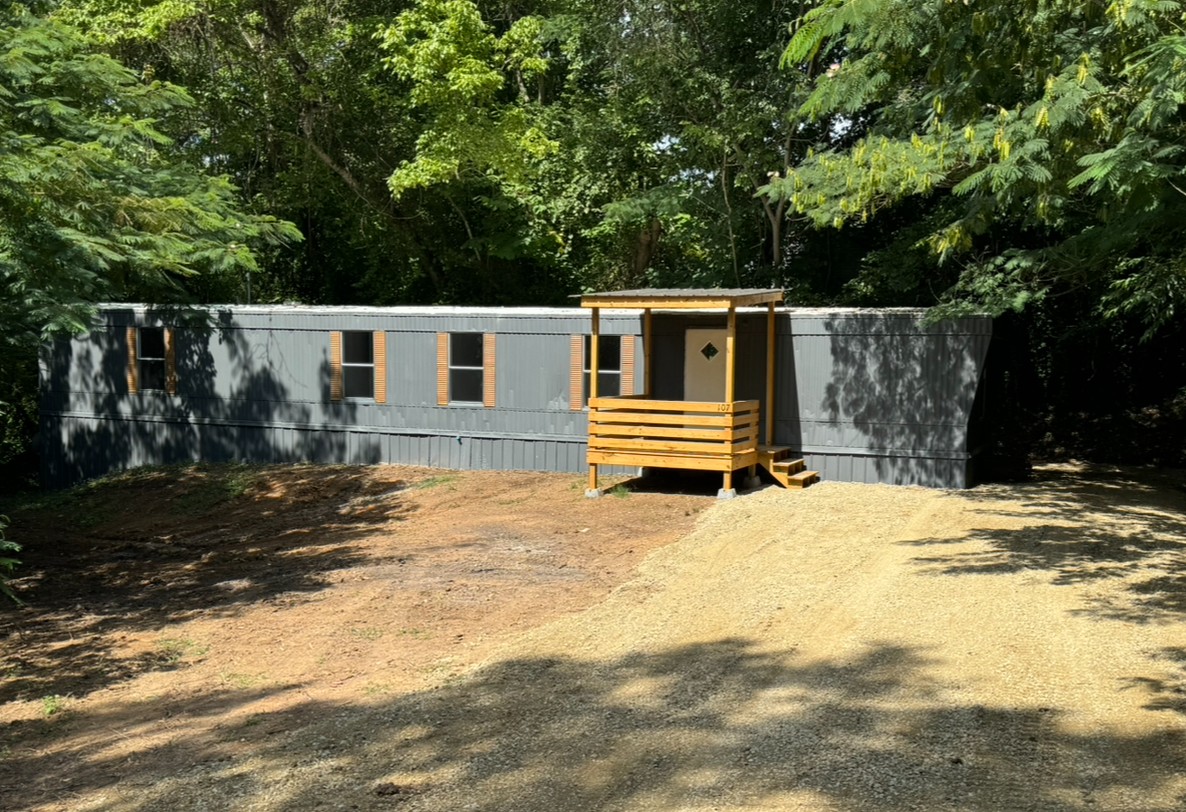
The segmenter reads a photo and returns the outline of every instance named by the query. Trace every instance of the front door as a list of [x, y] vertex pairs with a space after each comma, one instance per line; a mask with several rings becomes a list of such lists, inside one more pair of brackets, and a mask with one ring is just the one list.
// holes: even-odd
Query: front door
[[724, 403], [726, 391], [726, 329], [687, 329], [685, 338], [684, 391], [684, 401]]

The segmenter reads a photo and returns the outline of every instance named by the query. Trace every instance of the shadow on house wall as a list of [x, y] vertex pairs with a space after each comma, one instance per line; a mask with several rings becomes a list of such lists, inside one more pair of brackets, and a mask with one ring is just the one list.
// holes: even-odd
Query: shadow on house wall
[[991, 333], [989, 319], [964, 319], [927, 326], [921, 323], [921, 313], [857, 313], [791, 317], [791, 353], [781, 352], [778, 363], [786, 381], [779, 393], [779, 442], [802, 449], [811, 467], [819, 467], [826, 478], [950, 487], [967, 485], [972, 448], [968, 447], [969, 427]]
[[[326, 347], [319, 347], [319, 354], [282, 347], [273, 331], [239, 329], [230, 311], [151, 309], [141, 317], [131, 309], [106, 311], [102, 325], [82, 339], [62, 339], [50, 346], [42, 402], [43, 483], [58, 487], [117, 470], [144, 465], [165, 465], [197, 461], [297, 462], [302, 461], [374, 463], [381, 457], [377, 441], [342, 428], [353, 423], [357, 406], [349, 401], [329, 404], [330, 364]], [[130, 392], [127, 377], [129, 355], [125, 330], [130, 325], [175, 327], [177, 395], [156, 391]], [[294, 382], [316, 381], [299, 393], [294, 393]]]

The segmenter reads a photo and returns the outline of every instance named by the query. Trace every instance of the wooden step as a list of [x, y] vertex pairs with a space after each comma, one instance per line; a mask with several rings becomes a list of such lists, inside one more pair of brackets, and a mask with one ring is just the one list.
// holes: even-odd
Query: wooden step
[[806, 463], [802, 458], [788, 459], [792, 449], [784, 446], [760, 446], [758, 452], [759, 463], [765, 468], [782, 487], [790, 489], [800, 489], [808, 487], [819, 480], [818, 472], [806, 470]]
[[758, 452], [759, 464], [769, 468], [772, 463], [779, 461], [790, 455], [791, 451], [791, 447], [781, 446], [759, 445]]
[[799, 458], [794, 460], [783, 459], [772, 463], [768, 470], [773, 474], [792, 475], [804, 470], [806, 466], [804, 459]]
[[784, 483], [784, 487], [791, 489], [803, 489], [819, 481], [819, 473], [814, 471], [803, 470], [790, 476], [789, 475]]

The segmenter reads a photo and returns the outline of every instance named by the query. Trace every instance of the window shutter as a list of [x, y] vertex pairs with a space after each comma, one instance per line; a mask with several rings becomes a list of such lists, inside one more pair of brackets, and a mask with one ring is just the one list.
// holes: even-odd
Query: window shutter
[[486, 333], [483, 339], [483, 405], [487, 408], [492, 408], [496, 406], [496, 335], [492, 333]]
[[584, 335], [571, 335], [570, 340], [570, 410], [581, 411], [584, 405], [583, 379], [584, 359]]
[[129, 394], [138, 394], [140, 390], [139, 383], [138, 350], [138, 328], [130, 325], [126, 330], [128, 357], [126, 375]]
[[631, 335], [621, 336], [620, 363], [620, 395], [626, 396], [635, 394], [635, 361], [636, 337]]
[[373, 348], [374, 378], [374, 399], [376, 403], [382, 404], [387, 402], [387, 368], [386, 331], [374, 331]]
[[334, 402], [343, 400], [342, 346], [342, 333], [338, 331], [332, 331], [330, 337], [330, 400]]
[[446, 406], [449, 402], [449, 335], [445, 333], [437, 333], [437, 405]]
[[165, 347], [165, 389], [167, 394], [173, 396], [177, 395], [178, 383], [176, 368], [176, 353], [174, 329], [167, 327], [162, 330]]

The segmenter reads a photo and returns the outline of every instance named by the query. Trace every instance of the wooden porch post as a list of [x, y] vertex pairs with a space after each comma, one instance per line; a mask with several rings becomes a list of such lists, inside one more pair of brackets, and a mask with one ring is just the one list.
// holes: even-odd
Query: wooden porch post
[[[595, 411], [594, 399], [598, 397], [599, 347], [599, 308], [593, 307], [591, 313], [591, 332], [589, 365], [590, 373], [589, 395], [590, 403], [590, 415]], [[589, 495], [595, 494], [598, 488], [598, 464], [589, 462]]]
[[726, 352], [726, 380], [725, 401], [731, 405], [735, 399], [736, 333], [736, 310], [731, 306], [728, 310], [727, 321]]
[[653, 391], [652, 386], [653, 382], [652, 363], [652, 310], [648, 308], [644, 310], [643, 336], [644, 344], [644, 398], [651, 398]]
[[[725, 400], [727, 404], [727, 413], [732, 416], [735, 396], [736, 342], [736, 312], [734, 306], [729, 306], [727, 316], [726, 353], [726, 381]], [[727, 494], [732, 488], [732, 470], [724, 471], [722, 492]], [[728, 442], [732, 443], [731, 437]]]
[[768, 310], [767, 319], [767, 347], [765, 421], [764, 444], [768, 446], [773, 445], [774, 427], [775, 373], [776, 334], [775, 302], [769, 302], [767, 306]]

